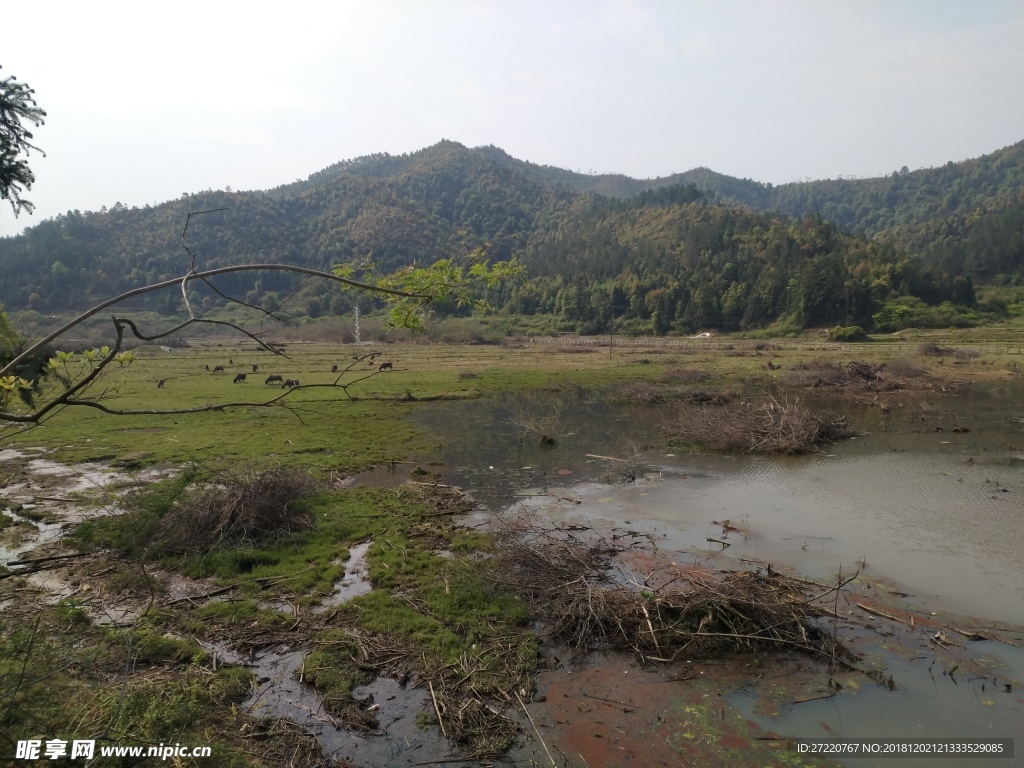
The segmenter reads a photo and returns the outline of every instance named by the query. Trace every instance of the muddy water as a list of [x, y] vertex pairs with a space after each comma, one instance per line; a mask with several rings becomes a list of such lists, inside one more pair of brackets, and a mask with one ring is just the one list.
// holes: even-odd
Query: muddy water
[[[420, 417], [443, 438], [441, 453], [453, 482], [464, 486], [491, 509], [507, 508], [514, 502], [544, 509], [551, 515], [578, 515], [620, 527], [653, 533], [659, 546], [705, 562], [741, 557], [786, 564], [817, 578], [860, 569], [876, 578], [885, 577], [922, 605], [1024, 626], [1024, 381], [970, 389], [958, 393], [909, 397], [886, 412], [875, 406], [833, 402], [827, 405], [849, 415], [862, 437], [827, 447], [825, 453], [799, 457], [728, 456], [651, 450], [661, 424], [672, 417], [672, 408], [615, 407], [583, 392], [542, 394], [529, 398], [503, 397], [469, 403], [442, 403]], [[525, 409], [544, 416], [558, 410], [565, 429], [576, 433], [545, 449], [508, 422]], [[608, 464], [587, 454], [626, 456], [630, 442], [649, 448], [642, 455], [654, 478], [634, 484], [609, 484]], [[524, 491], [548, 492], [553, 487], [581, 502], [558, 502], [549, 496], [523, 497]], [[729, 548], [706, 540], [722, 537], [725, 519], [746, 532], [726, 534]]]
[[375, 729], [356, 732], [340, 723], [326, 711], [318, 694], [302, 681], [305, 652], [281, 648], [263, 652], [252, 658], [243, 658], [222, 647], [210, 645], [206, 647], [225, 663], [235, 664], [244, 663], [257, 675], [257, 688], [243, 706], [254, 716], [283, 717], [300, 725], [315, 736], [326, 754], [340, 759], [345, 757], [357, 766], [403, 766], [426, 765], [446, 766], [451, 759], [460, 764], [466, 762], [453, 754], [436, 727], [419, 727], [417, 718], [429, 708], [428, 694], [422, 689], [407, 687], [392, 678], [378, 678], [368, 685], [354, 688], [352, 697], [376, 718], [378, 725]]
[[[982, 617], [977, 625], [1024, 624], [1024, 383], [977, 388], [892, 402], [886, 413], [876, 405], [818, 401], [850, 416], [861, 436], [802, 458], [679, 454], [658, 448], [658, 427], [673, 416], [672, 408], [615, 407], [586, 392], [543, 393], [523, 398], [508, 395], [478, 402], [439, 404], [419, 417], [441, 437], [440, 457], [450, 468], [447, 479], [470, 490], [489, 510], [508, 515], [530, 510], [558, 519], [584, 519], [629, 541], [642, 536], [677, 560], [736, 568], [745, 560], [768, 561], [820, 579], [861, 570], [873, 583], [874, 595], [913, 606], [917, 612]], [[883, 669], [895, 679], [896, 690], [851, 676], [834, 698], [796, 702], [792, 694], [779, 706], [766, 709], [772, 686], [765, 681], [742, 684], [719, 693], [748, 722], [773, 733], [802, 738], [927, 737], [1013, 737], [1024, 745], [1024, 650], [989, 640], [958, 645], [971, 659], [968, 674], [927, 642], [888, 640], [891, 630], [879, 622], [876, 636], [863, 641], [864, 668]], [[526, 410], [543, 417], [557, 412], [569, 436], [545, 449], [510, 423]], [[636, 484], [615, 483], [607, 462], [589, 455], [628, 457], [631, 443], [640, 446], [647, 471]], [[556, 727], [559, 747], [583, 755], [581, 743], [594, 744], [594, 726], [587, 720]], [[945, 761], [963, 765], [1018, 765], [1017, 760]], [[678, 716], [675, 729], [692, 730], [691, 707]], [[846, 762], [860, 767], [890, 765], [884, 760], [859, 759]], [[619, 701], [620, 687], [611, 686], [603, 698]], [[607, 755], [607, 766], [632, 764]], [[856, 582], [850, 591], [869, 589], [866, 582]], [[1007, 635], [1022, 643], [1024, 630]], [[907, 766], [932, 763], [899, 760]]]

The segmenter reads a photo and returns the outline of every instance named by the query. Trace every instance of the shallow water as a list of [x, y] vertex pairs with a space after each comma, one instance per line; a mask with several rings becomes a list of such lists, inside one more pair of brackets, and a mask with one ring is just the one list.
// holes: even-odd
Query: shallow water
[[[943, 612], [984, 618], [981, 623], [1024, 625], [1024, 381], [1008, 385], [972, 387], [953, 393], [901, 398], [885, 414], [879, 406], [813, 397], [814, 404], [848, 414], [860, 435], [815, 454], [796, 457], [675, 453], [656, 449], [659, 427], [674, 415], [671, 407], [615, 407], [584, 391], [499, 396], [474, 402], [439, 403], [418, 417], [441, 437], [440, 457], [449, 468], [446, 479], [465, 488], [491, 512], [509, 515], [529, 510], [557, 519], [584, 519], [628, 542], [642, 535], [675, 560], [736, 568], [742, 558], [792, 567], [804, 575], [822, 579], [861, 570], [892, 600], [900, 592], [917, 612]], [[1014, 737], [1024, 744], [1024, 651], [996, 642], [970, 643], [979, 673], [949, 677], [927, 645], [901, 655], [874, 641], [872, 665], [895, 677], [895, 692], [866, 680], [829, 699], [790, 705], [772, 717], [756, 711], [763, 692], [756, 686], [733, 693], [728, 702], [761, 727], [789, 737]], [[542, 416], [558, 412], [568, 436], [546, 449], [509, 422], [526, 411]], [[589, 455], [628, 457], [639, 445], [647, 470], [634, 485], [608, 471], [615, 464]], [[850, 759], [847, 765], [889, 765], [883, 760]], [[977, 765], [1018, 764], [1004, 760], [981, 760]], [[900, 765], [930, 764], [901, 759]]]
[[353, 688], [352, 697], [377, 718], [377, 729], [357, 733], [336, 720], [325, 708], [319, 694], [301, 680], [306, 652], [280, 648], [269, 650], [247, 659], [218, 646], [211, 646], [207, 649], [215, 652], [224, 663], [247, 665], [257, 675], [257, 688], [243, 705], [253, 716], [282, 717], [298, 724], [315, 736], [326, 754], [341, 759], [348, 759], [354, 766], [401, 766], [462, 764], [466, 761], [455, 755], [436, 727], [417, 725], [420, 714], [429, 710], [429, 695], [424, 689], [408, 687], [393, 678], [380, 677], [369, 684]]
[[[678, 561], [734, 567], [743, 559], [789, 566], [810, 577], [825, 578], [860, 570], [885, 591], [904, 593], [915, 610], [983, 617], [983, 623], [1024, 623], [1024, 381], [890, 401], [890, 409], [815, 396], [812, 404], [847, 414], [860, 435], [815, 454], [795, 457], [675, 453], [657, 449], [659, 427], [674, 415], [671, 407], [614, 406], [585, 391], [500, 396], [473, 402], [439, 403], [418, 417], [441, 437], [440, 457], [449, 468], [448, 480], [466, 488], [486, 509], [508, 515], [530, 510], [557, 519], [584, 519], [628, 541], [642, 535]], [[830, 699], [792, 705], [772, 717], [755, 711], [762, 692], [755, 687], [732, 695], [729, 703], [765, 728], [790, 737], [946, 736], [1024, 736], [1024, 651], [994, 642], [970, 644], [993, 664], [984, 678], [962, 674], [955, 680], [944, 674], [927, 648], [902, 656], [876, 643], [873, 665], [896, 678], [895, 692], [869, 682]], [[527, 411], [542, 417], [557, 412], [568, 436], [546, 449], [509, 422]], [[625, 484], [608, 470], [615, 465], [591, 455], [626, 457], [639, 447], [647, 470], [635, 484]], [[1011, 682], [1012, 694], [993, 690], [992, 677]], [[858, 759], [850, 765], [883, 765]]]
[[[965, 766], [1019, 766], [1021, 757], [1023, 696], [1018, 685], [997, 684], [965, 672], [951, 675], [934, 662], [934, 655], [921, 655], [907, 661], [877, 648], [889, 674], [899, 681], [899, 689], [891, 691], [880, 685], [864, 685], [855, 691], [844, 691], [828, 699], [789, 705], [773, 718], [757, 713], [758, 698], [754, 689], [742, 689], [728, 697], [728, 701], [746, 717], [775, 732], [798, 735], [802, 738], [838, 739], [887, 738], [1016, 738], [1014, 758], [1003, 759], [958, 757], [954, 759], [938, 760], [938, 764]], [[991, 664], [992, 674], [1024, 670], [1024, 651], [994, 641], [973, 644]], [[920, 768], [937, 764], [935, 758], [859, 758], [847, 760], [848, 764], [870, 768], [892, 765]]]
[[[571, 515], [655, 534], [658, 546], [700, 561], [742, 557], [789, 565], [814, 578], [862, 569], [874, 578], [888, 579], [920, 606], [1024, 625], [1024, 385], [1023, 381], [938, 395], [907, 397], [887, 413], [873, 406], [814, 399], [850, 416], [861, 437], [826, 447], [825, 453], [794, 457], [673, 453], [647, 450], [643, 458], [658, 479], [612, 485], [607, 462], [586, 455], [627, 456], [630, 443], [649, 447], [657, 438], [660, 425], [673, 416], [671, 407], [643, 408], [610, 405], [581, 391], [519, 397], [509, 395], [467, 403], [439, 403], [418, 417], [443, 438], [441, 453], [451, 481], [463, 486], [493, 511], [515, 503], [544, 508], [554, 516]], [[543, 416], [558, 408], [565, 428], [576, 433], [545, 449], [508, 422], [525, 408]], [[581, 502], [558, 502], [549, 496], [522, 498], [523, 491], [545, 492], [553, 487]], [[728, 534], [729, 548], [706, 540], [722, 537], [725, 519], [747, 532]]]

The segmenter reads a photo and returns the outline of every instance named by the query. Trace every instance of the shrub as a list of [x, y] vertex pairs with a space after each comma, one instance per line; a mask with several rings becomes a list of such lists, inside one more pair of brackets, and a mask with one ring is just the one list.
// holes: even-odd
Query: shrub
[[864, 329], [859, 326], [835, 326], [829, 333], [831, 340], [839, 342], [856, 342], [870, 340]]

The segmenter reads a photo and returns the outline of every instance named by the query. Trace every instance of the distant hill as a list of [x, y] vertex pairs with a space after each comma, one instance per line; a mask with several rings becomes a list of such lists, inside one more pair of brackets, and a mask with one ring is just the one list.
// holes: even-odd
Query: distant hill
[[[974, 306], [974, 280], [1012, 283], [1024, 276], [1018, 244], [1024, 199], [1024, 142], [977, 159], [875, 179], [830, 180], [774, 186], [697, 169], [658, 179], [639, 180], [620, 175], [588, 175], [518, 160], [494, 146], [470, 148], [449, 140], [402, 156], [377, 154], [337, 163], [295, 183], [256, 192], [204, 191], [153, 207], [130, 208], [120, 205], [95, 213], [68, 212], [0, 242], [0, 303], [44, 312], [83, 306], [119, 292], [183, 274], [189, 262], [179, 236], [187, 212], [224, 207], [230, 210], [192, 220], [188, 243], [205, 267], [276, 261], [328, 269], [334, 264], [372, 260], [384, 273], [415, 261], [430, 262], [485, 246], [493, 259], [521, 258], [530, 271], [524, 284], [490, 298], [511, 312], [553, 312], [569, 326], [600, 330], [617, 322], [660, 331], [704, 327], [749, 328], [783, 320], [804, 325], [856, 322], [880, 327], [897, 321], [876, 318], [889, 301], [914, 299], [924, 306]], [[303, 286], [293, 274], [227, 277], [217, 286], [252, 303], [274, 304], [297, 290], [298, 311], [312, 316], [349, 311], [352, 299], [321, 285]], [[153, 305], [171, 309], [177, 298], [170, 292]], [[918, 322], [930, 322], [915, 304]], [[204, 295], [207, 304], [222, 301], [215, 295]]]

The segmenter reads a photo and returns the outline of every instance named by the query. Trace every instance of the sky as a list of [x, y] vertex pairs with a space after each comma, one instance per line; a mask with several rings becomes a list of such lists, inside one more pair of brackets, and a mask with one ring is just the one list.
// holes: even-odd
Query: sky
[[704, 166], [722, 173], [774, 183], [842, 176], [873, 176], [975, 157], [1024, 139], [1024, 4], [1018, 0], [837, 2], [822, 0], [649, 0], [555, 0], [308, 2], [60, 2], [33, 0], [0, 25], [0, 77], [15, 76], [35, 89], [38, 104], [49, 113], [34, 142], [47, 154], [29, 156], [37, 181], [26, 197], [37, 205], [33, 216], [0, 207], [0, 236], [69, 210], [153, 204], [208, 188], [263, 189], [294, 181], [343, 159], [379, 152], [408, 153], [446, 139], [472, 146], [495, 144], [518, 158], [589, 173], [617, 172], [644, 179]]

